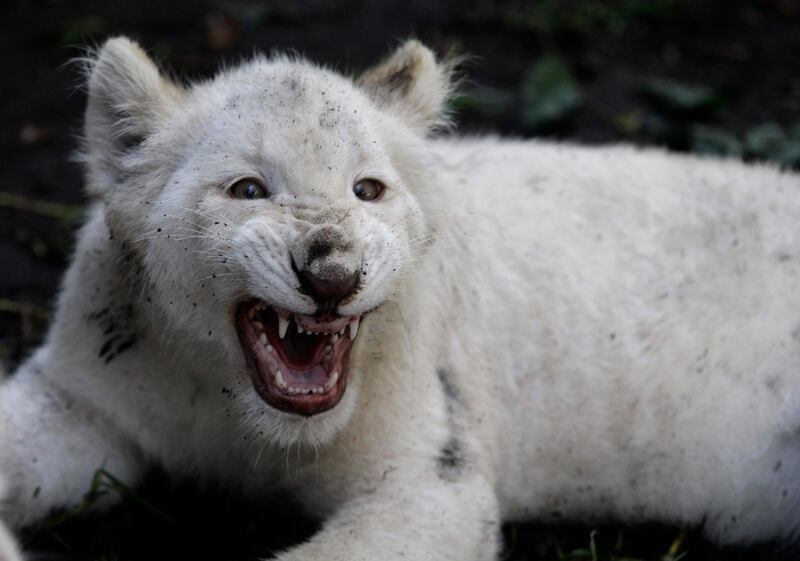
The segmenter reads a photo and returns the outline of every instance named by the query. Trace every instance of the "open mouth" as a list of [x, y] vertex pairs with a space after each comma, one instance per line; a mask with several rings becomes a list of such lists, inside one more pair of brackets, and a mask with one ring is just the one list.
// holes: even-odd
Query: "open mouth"
[[323, 412], [336, 406], [343, 396], [347, 381], [347, 364], [350, 347], [357, 334], [361, 316], [344, 317], [332, 316], [310, 316], [290, 313], [274, 308], [263, 302], [250, 300], [237, 306], [235, 321], [238, 335], [246, 357], [252, 381], [256, 390], [265, 402], [280, 410], [308, 416]]

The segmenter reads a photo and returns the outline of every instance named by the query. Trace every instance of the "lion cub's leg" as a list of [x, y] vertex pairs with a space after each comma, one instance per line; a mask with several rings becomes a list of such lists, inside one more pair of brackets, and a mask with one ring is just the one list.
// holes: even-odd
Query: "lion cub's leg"
[[[20, 559], [19, 553], [17, 548], [10, 533], [0, 521], [0, 561], [19, 561]], [[0, 500], [1, 502], [5, 495], [5, 487], [4, 480], [0, 479]]]
[[493, 561], [497, 559], [499, 548], [499, 513], [494, 491], [485, 477], [476, 471], [455, 481], [444, 480], [434, 471], [419, 472], [412, 469], [401, 474], [400, 470], [388, 474], [385, 484], [345, 503], [325, 524], [322, 530], [306, 543], [277, 556], [278, 561], [398, 561], [417, 560], [440, 561]]
[[0, 384], [0, 475], [6, 479], [7, 493], [0, 505], [0, 517], [13, 527], [20, 527], [41, 518], [55, 507], [69, 507], [78, 504], [90, 487], [97, 469], [104, 469], [123, 481], [131, 483], [138, 479], [143, 469], [141, 456], [136, 447], [114, 428], [112, 421], [81, 400], [80, 396], [73, 396], [54, 386], [40, 371], [39, 357], [35, 357], [20, 369], [15, 376]]

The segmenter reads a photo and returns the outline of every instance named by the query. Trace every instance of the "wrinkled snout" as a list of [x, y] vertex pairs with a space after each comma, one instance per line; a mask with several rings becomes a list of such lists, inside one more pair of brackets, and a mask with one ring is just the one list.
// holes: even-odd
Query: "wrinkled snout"
[[343, 228], [329, 224], [323, 224], [312, 228], [296, 242], [292, 248], [293, 265], [299, 281], [301, 290], [316, 302], [319, 312], [335, 310], [338, 304], [357, 291], [360, 276], [361, 256], [360, 244], [348, 238]]

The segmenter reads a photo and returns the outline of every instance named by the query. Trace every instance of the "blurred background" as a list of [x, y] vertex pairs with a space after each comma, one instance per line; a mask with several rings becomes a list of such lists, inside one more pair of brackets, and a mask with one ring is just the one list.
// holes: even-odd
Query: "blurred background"
[[[589, 143], [628, 142], [719, 156], [768, 161], [787, 168], [800, 168], [800, 0], [406, 0], [280, 1], [194, 0], [105, 2], [88, 0], [7, 0], [0, 21], [0, 354], [0, 362], [11, 368], [41, 340], [83, 211], [81, 171], [70, 159], [86, 102], [78, 67], [68, 62], [111, 35], [126, 34], [136, 39], [182, 81], [201, 79], [255, 51], [293, 50], [353, 76], [385, 55], [405, 37], [416, 36], [440, 53], [470, 54], [463, 91], [454, 101], [460, 131], [567, 140]], [[127, 498], [111, 517], [75, 520], [68, 513], [29, 533], [28, 542], [39, 559], [249, 559], [307, 534], [290, 510], [266, 519], [262, 509], [245, 507], [223, 493], [177, 488], [157, 473], [142, 492], [123, 488], [108, 474], [99, 474], [86, 501], [108, 492]], [[679, 559], [730, 559], [738, 553], [712, 550], [691, 534], [668, 528], [623, 529], [507, 527], [508, 559]]]

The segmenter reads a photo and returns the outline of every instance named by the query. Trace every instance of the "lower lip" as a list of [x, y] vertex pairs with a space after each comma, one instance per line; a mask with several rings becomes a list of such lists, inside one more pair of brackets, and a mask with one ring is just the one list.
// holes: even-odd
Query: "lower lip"
[[328, 392], [324, 394], [300, 395], [290, 395], [284, 394], [275, 389], [273, 384], [269, 383], [265, 384], [261, 373], [256, 365], [252, 365], [250, 374], [254, 387], [261, 398], [272, 407], [285, 412], [305, 416], [310, 416], [325, 412], [335, 407], [343, 397], [346, 386], [346, 369], [341, 373], [335, 386]]

